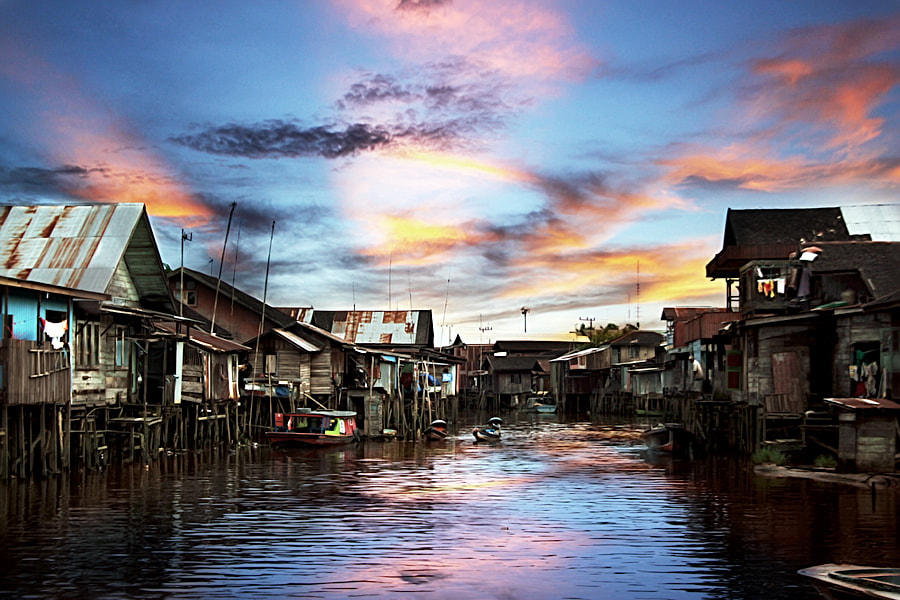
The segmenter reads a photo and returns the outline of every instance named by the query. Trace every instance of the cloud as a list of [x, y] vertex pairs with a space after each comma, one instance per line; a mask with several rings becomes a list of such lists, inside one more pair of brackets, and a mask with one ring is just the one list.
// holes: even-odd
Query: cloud
[[13, 192], [31, 190], [39, 193], [44, 191], [92, 202], [143, 202], [150, 214], [168, 217], [184, 217], [198, 222], [210, 217], [209, 209], [187, 188], [176, 169], [119, 115], [111, 114], [108, 107], [83, 90], [77, 81], [58, 70], [13, 40], [5, 39], [0, 42], [5, 57], [0, 72], [7, 76], [35, 114], [26, 127], [29, 136], [46, 144], [46, 161], [51, 167], [7, 166], [4, 173], [4, 185]]
[[574, 42], [573, 28], [561, 11], [556, 11], [537, 0], [499, 0], [484, 2], [477, 0], [431, 1], [375, 0], [338, 0], [338, 5], [343, 6], [346, 20], [358, 29], [382, 35], [392, 42], [395, 54], [406, 59], [414, 55], [426, 62], [452, 56], [478, 57], [479, 64], [505, 78], [515, 79], [528, 88], [535, 89], [548, 82], [582, 79], [600, 64], [585, 49]]
[[[881, 20], [862, 20], [849, 23], [801, 28], [792, 31], [780, 42], [777, 55], [755, 59], [749, 63], [754, 77], [744, 90], [744, 96], [761, 118], [775, 119], [773, 126], [777, 132], [812, 147], [824, 142], [826, 148], [853, 151], [879, 137], [883, 132], [884, 118], [876, 115], [876, 110], [900, 81], [900, 63], [890, 55], [900, 49], [900, 15]], [[806, 127], [799, 136], [789, 129], [794, 123], [814, 127], [815, 132]]]

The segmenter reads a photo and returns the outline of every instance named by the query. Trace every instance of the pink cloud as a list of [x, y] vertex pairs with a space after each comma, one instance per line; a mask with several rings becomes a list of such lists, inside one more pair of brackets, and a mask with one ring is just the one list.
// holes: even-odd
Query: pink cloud
[[900, 69], [895, 62], [888, 62], [882, 55], [900, 48], [900, 15], [886, 20], [857, 22], [801, 29], [791, 32], [782, 43], [778, 56], [757, 60], [751, 66], [758, 80], [751, 98], [754, 107], [764, 115], [770, 115], [780, 120], [782, 129], [793, 123], [800, 123], [818, 128], [825, 135], [827, 148], [852, 151], [881, 136], [885, 120], [875, 114], [889, 92], [900, 83]]
[[397, 53], [405, 57], [414, 56], [423, 62], [454, 56], [463, 56], [511, 78], [550, 81], [582, 78], [598, 65], [585, 49], [573, 43], [572, 28], [562, 13], [554, 11], [544, 3], [534, 0], [498, 0], [490, 3], [477, 0], [456, 0], [447, 3], [429, 2], [407, 4], [408, 9], [402, 10], [397, 0], [338, 0], [350, 22], [357, 28], [375, 31], [390, 38]]

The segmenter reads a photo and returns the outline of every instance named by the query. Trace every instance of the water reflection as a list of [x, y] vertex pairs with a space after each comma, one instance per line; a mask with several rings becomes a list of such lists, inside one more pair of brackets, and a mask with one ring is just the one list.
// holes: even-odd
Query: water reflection
[[825, 561], [900, 565], [895, 491], [879, 493], [812, 481], [756, 478], [744, 465], [724, 460], [681, 461], [648, 454], [638, 439], [639, 426], [566, 422], [555, 415], [506, 416], [501, 444], [476, 444], [466, 423], [440, 443], [377, 442], [318, 450], [247, 448], [231, 454], [179, 456], [160, 463], [0, 488], [0, 594], [10, 597], [59, 598], [286, 598], [411, 597], [436, 598], [818, 598], [813, 589], [796, 575], [796, 569]]

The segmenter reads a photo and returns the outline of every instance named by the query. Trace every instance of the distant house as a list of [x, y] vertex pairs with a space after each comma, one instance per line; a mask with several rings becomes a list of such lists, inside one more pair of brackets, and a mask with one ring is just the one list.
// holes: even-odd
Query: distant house
[[718, 351], [720, 331], [728, 324], [740, 319], [740, 313], [728, 311], [722, 308], [702, 307], [668, 307], [663, 309], [661, 319], [667, 323], [666, 340], [666, 365], [663, 382], [664, 389], [671, 392], [692, 390], [695, 386], [702, 391], [702, 385], [695, 385], [691, 356], [701, 365], [703, 379], [708, 381], [707, 387], [714, 389], [725, 389], [728, 384], [729, 371], [725, 363], [725, 356]]
[[489, 373], [487, 381], [487, 390], [500, 399], [501, 404], [516, 406], [535, 390], [536, 379], [547, 373], [535, 358], [530, 356], [508, 356], [486, 355], [482, 364], [482, 370]]

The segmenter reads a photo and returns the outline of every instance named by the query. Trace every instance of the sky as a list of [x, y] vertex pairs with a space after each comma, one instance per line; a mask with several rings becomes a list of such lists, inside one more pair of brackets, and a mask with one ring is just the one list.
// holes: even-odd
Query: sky
[[433, 310], [436, 342], [482, 343], [523, 334], [565, 333], [581, 326], [630, 323], [657, 330], [665, 306], [725, 306], [725, 283], [705, 278], [705, 266], [721, 248], [727, 209], [813, 207], [897, 203], [900, 177], [900, 0], [693, 1], [577, 0], [228, 0], [177, 2], [165, 0], [0, 0], [0, 204], [144, 202], [165, 264], [213, 274], [274, 306], [307, 306], [327, 310]]

